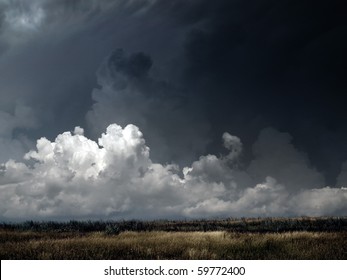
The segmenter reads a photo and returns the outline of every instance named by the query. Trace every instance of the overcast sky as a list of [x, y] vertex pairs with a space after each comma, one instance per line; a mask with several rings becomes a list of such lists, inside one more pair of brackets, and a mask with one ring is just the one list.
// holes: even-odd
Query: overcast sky
[[250, 216], [347, 215], [347, 112], [346, 108], [347, 80], [347, 18], [340, 1], [277, 0], [194, 0], [0, 0], [0, 220], [43, 219], [135, 218], [140, 219], [173, 218], [202, 218]]

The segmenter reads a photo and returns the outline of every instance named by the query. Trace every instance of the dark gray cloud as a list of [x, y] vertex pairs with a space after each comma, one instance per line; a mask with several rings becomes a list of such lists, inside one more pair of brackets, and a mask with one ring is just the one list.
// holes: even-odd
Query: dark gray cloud
[[309, 156], [326, 174], [329, 183], [333, 184], [337, 175], [336, 166], [341, 164], [341, 158], [346, 157], [346, 132], [345, 125], [346, 117], [344, 104], [347, 85], [344, 76], [346, 61], [344, 50], [347, 44], [346, 36], [347, 24], [340, 1], [333, 1], [328, 4], [322, 1], [234, 1], [220, 1], [199, 17], [206, 21], [191, 32], [186, 41], [186, 58], [184, 78], [191, 92], [199, 92], [213, 108], [219, 107], [217, 114], [214, 109], [208, 111], [209, 120], [225, 130], [233, 129], [248, 144], [254, 141], [256, 136], [254, 132], [270, 125], [291, 133], [298, 145], [309, 152]]
[[151, 75], [152, 60], [148, 55], [141, 53], [126, 54], [121, 48], [111, 53], [100, 68], [97, 75], [99, 88], [94, 89], [92, 95], [95, 102], [87, 115], [87, 120], [92, 131], [96, 134], [100, 134], [109, 124], [114, 122], [124, 126], [131, 123], [141, 127], [150, 146], [153, 147], [152, 154], [153, 159], [163, 162], [173, 162], [184, 164], [191, 161], [203, 152], [209, 140], [208, 135], [210, 127], [194, 99], [185, 95], [177, 88], [168, 82], [157, 79]]
[[305, 153], [298, 151], [292, 143], [292, 137], [287, 133], [281, 133], [271, 128], [266, 128], [261, 131], [256, 142], [253, 144], [253, 151], [255, 158], [251, 162], [248, 168], [248, 172], [254, 177], [256, 181], [260, 181], [265, 180], [266, 176], [270, 176], [276, 179], [280, 184], [286, 185], [287, 188], [293, 190], [298, 190], [310, 187], [322, 187], [326, 185], [323, 176], [311, 165]]
[[131, 49], [138, 48], [136, 39], [138, 32], [142, 32], [139, 27], [147, 29], [150, 21], [144, 14], [146, 7], [151, 7], [151, 1], [136, 1], [132, 4], [126, 1], [32, 1], [3, 1], [2, 6], [2, 25], [0, 43], [4, 50], [1, 54], [0, 70], [2, 74], [0, 78], [1, 89], [0, 102], [0, 110], [10, 114], [14, 109], [18, 101], [31, 108], [38, 121], [37, 129], [26, 131], [33, 140], [42, 135], [53, 137], [60, 131], [69, 129], [77, 124], [83, 125], [85, 121], [85, 115], [92, 105], [91, 91], [96, 85], [96, 72], [101, 62], [111, 51], [120, 46]]
[[111, 71], [112, 78], [116, 78], [118, 72], [129, 77], [140, 79], [146, 77], [148, 74], [148, 72], [152, 65], [152, 61], [150, 57], [143, 53], [139, 53], [133, 54], [128, 57], [125, 56], [122, 49], [118, 49], [111, 54], [108, 61], [108, 67]]
[[[104, 1], [0, 0], [0, 162], [3, 162], [1, 169], [2, 217], [14, 217], [24, 212], [44, 217], [65, 216], [74, 209], [71, 202], [85, 203], [91, 207], [78, 213], [80, 217], [89, 215], [91, 208], [101, 215], [151, 216], [151, 209], [161, 209], [164, 216], [345, 214], [345, 188], [346, 183], [347, 129], [346, 126], [345, 94], [347, 89], [346, 75], [347, 22], [340, 1], [164, 1], [164, 0]], [[78, 139], [61, 133], [78, 125], [85, 128], [83, 139], [87, 149], [80, 151], [86, 166], [71, 165], [71, 170], [66, 170], [60, 160], [73, 162], [76, 156], [72, 151], [61, 158], [58, 149], [51, 152], [58, 162], [49, 162], [45, 158], [23, 157], [30, 149], [43, 155], [43, 147], [65, 147], [70, 139]], [[133, 131], [135, 134], [122, 140], [135, 149], [123, 163], [112, 151], [121, 146], [115, 144], [108, 156], [102, 155], [107, 150], [97, 149], [98, 138], [112, 122], [122, 126], [125, 131]], [[95, 174], [89, 169], [89, 154], [100, 155], [100, 170], [110, 170], [118, 165], [122, 173], [127, 168], [137, 181], [135, 183], [127, 178], [116, 179], [119, 184], [117, 191], [112, 189], [115, 174]], [[110, 200], [99, 192], [94, 202], [89, 195], [95, 195], [92, 184], [82, 190], [79, 185], [86, 182], [82, 177], [92, 172]], [[132, 145], [134, 140], [141, 148], [150, 147], [150, 154], [141, 159], [136, 156], [138, 152]], [[72, 181], [69, 191], [52, 175], [55, 172], [62, 175], [64, 183]], [[43, 178], [40, 172], [49, 169], [52, 174]], [[140, 200], [144, 191], [146, 194], [147, 207]], [[16, 198], [28, 203], [18, 207]], [[129, 123], [140, 129], [125, 129]], [[132, 210], [129, 207], [137, 202], [139, 209]], [[71, 170], [85, 175], [77, 178]], [[176, 189], [191, 189], [187, 194]], [[46, 136], [50, 143], [38, 139]], [[78, 128], [75, 135], [83, 134]], [[31, 189], [39, 193], [29, 194]]]
[[[32, 109], [38, 120], [37, 130], [26, 131], [33, 140], [42, 135], [53, 137], [61, 131], [70, 129], [77, 124], [85, 126], [85, 114], [91, 108], [93, 101], [91, 91], [97, 86], [96, 72], [103, 60], [115, 49], [124, 48], [128, 53], [139, 52], [145, 53], [155, 61], [152, 71], [164, 81], [168, 79], [170, 72], [168, 65], [175, 55], [176, 45], [182, 44], [185, 33], [174, 19], [165, 17], [169, 15], [158, 8], [154, 8], [156, 1], [30, 1], [3, 1], [4, 24], [1, 35], [1, 45], [8, 46], [1, 56], [0, 72], [4, 73], [0, 77], [1, 90], [0, 103], [0, 109], [10, 114], [18, 100]], [[131, 64], [133, 68], [137, 62]]]

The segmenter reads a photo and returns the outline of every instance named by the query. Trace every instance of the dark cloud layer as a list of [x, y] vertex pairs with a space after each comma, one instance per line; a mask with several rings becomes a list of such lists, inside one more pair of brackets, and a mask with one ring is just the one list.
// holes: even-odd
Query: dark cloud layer
[[[345, 186], [347, 182], [347, 116], [345, 108], [347, 81], [345, 77], [347, 61], [347, 21], [341, 1], [281, 1], [229, 0], [217, 1], [155, 0], [113, 1], [109, 0], [61, 1], [46, 0], [18, 1], [0, 0], [0, 160], [3, 164], [0, 170], [1, 199], [8, 201], [0, 207], [1, 217], [15, 217], [29, 209], [34, 216], [69, 216], [58, 207], [71, 210], [84, 202], [91, 207], [80, 212], [78, 216], [88, 216], [92, 208], [98, 214], [135, 217], [143, 210], [144, 216], [152, 216], [150, 209], [162, 209], [165, 216], [184, 216], [243, 215], [345, 214]], [[40, 145], [49, 146], [42, 136], [70, 151], [69, 142], [86, 145], [80, 152], [82, 162], [89, 163], [88, 150], [98, 158], [100, 175], [85, 166], [75, 166], [75, 153], [61, 155], [58, 148], [49, 153]], [[122, 197], [107, 201], [101, 196], [96, 201], [86, 200], [94, 191], [93, 182], [82, 191], [79, 186], [91, 171], [97, 183], [103, 184], [105, 194]], [[115, 143], [107, 148], [97, 140], [110, 124], [117, 124], [124, 128], [114, 129], [106, 135], [117, 135], [123, 144]], [[116, 165], [135, 173], [136, 182], [108, 173]], [[130, 168], [116, 152], [117, 148], [132, 147], [125, 151], [132, 153], [126, 160], [134, 164]], [[138, 188], [150, 188], [145, 196], [148, 205], [139, 202], [141, 196]], [[71, 170], [65, 170], [59, 160], [72, 162]], [[63, 134], [78, 125], [86, 129], [76, 129], [76, 135]], [[150, 147], [150, 154], [138, 156], [137, 148], [146, 150]], [[63, 182], [71, 182], [71, 191], [63, 189]], [[62, 174], [62, 182], [55, 181], [54, 173]], [[131, 210], [129, 204], [137, 202], [140, 209]], [[127, 131], [131, 136], [119, 137], [119, 131]], [[109, 210], [102, 211], [98, 202], [106, 204]], [[118, 192], [109, 187], [116, 182], [119, 186]], [[51, 163], [44, 155], [58, 159]], [[42, 175], [43, 170], [49, 171], [47, 177]], [[17, 205], [18, 201], [25, 201], [25, 205]], [[30, 187], [24, 190], [25, 181]]]
[[[186, 47], [186, 70], [183, 76], [194, 92], [203, 93], [208, 103], [214, 104], [209, 111], [209, 119], [221, 127], [232, 128], [239, 135], [252, 136], [255, 129], [268, 125], [275, 126], [294, 135], [295, 140], [328, 177], [330, 183], [334, 183], [333, 177], [337, 175], [336, 162], [341, 163], [341, 154], [346, 158], [346, 115], [344, 105], [347, 84], [344, 76], [347, 60], [344, 50], [347, 46], [347, 23], [340, 1], [325, 2], [320, 1], [228, 1], [222, 1], [203, 15], [205, 22], [202, 27], [194, 29], [187, 38]], [[213, 108], [219, 107], [218, 114]]]

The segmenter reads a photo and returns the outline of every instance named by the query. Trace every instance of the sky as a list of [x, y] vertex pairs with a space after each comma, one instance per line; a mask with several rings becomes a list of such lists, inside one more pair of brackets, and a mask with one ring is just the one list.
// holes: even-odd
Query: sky
[[26, 220], [111, 219], [176, 219], [242, 217], [347, 216], [347, 78], [347, 20], [341, 1], [278, 0], [194, 0], [0, 0], [0, 221]]

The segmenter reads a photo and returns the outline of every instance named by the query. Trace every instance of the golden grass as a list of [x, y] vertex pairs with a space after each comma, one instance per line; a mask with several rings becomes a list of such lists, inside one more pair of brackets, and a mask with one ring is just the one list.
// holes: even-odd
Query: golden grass
[[231, 233], [223, 231], [209, 232], [123, 232], [118, 235], [107, 235], [102, 232], [96, 232], [81, 234], [70, 232], [66, 233], [46, 232], [20, 232], [1, 230], [0, 235], [0, 259], [7, 259], [347, 259], [347, 232], [334, 233], [314, 232], [260, 233]]

